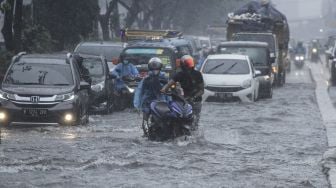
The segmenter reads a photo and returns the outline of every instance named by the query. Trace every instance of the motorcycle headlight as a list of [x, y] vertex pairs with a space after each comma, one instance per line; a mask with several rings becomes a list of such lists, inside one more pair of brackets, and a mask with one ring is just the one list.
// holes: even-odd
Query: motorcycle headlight
[[134, 93], [135, 91], [135, 89], [128, 87], [127, 88], [130, 93]]
[[245, 80], [242, 85], [243, 88], [247, 88], [251, 87], [252, 83], [252, 81], [250, 78], [249, 80]]
[[278, 71], [278, 67], [276, 66], [272, 66], [272, 69], [273, 73], [277, 73]]
[[105, 86], [105, 81], [101, 82], [97, 84], [91, 86], [91, 89], [94, 91], [99, 92], [103, 90]]
[[300, 59], [299, 55], [298, 57], [297, 55], [295, 58], [296, 61], [299, 61]]
[[55, 100], [58, 101], [70, 101], [74, 99], [75, 97], [75, 96], [74, 92], [70, 92], [72, 93], [65, 94], [57, 95]]
[[300, 56], [300, 60], [304, 60], [304, 56]]
[[0, 99], [7, 100], [12, 99], [10, 100], [15, 100], [15, 95], [14, 94], [10, 94], [0, 90]]
[[271, 76], [268, 75], [264, 76], [264, 79], [268, 81], [269, 79], [270, 81], [270, 77]]
[[313, 53], [317, 53], [317, 49], [315, 48], [313, 49], [312, 50]]

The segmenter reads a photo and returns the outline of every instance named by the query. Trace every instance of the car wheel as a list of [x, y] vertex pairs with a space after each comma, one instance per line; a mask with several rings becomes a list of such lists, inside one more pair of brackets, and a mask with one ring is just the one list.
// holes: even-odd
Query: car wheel
[[105, 115], [112, 113], [114, 109], [113, 101], [110, 96], [109, 98], [108, 96], [106, 104], [106, 108], [104, 112]]

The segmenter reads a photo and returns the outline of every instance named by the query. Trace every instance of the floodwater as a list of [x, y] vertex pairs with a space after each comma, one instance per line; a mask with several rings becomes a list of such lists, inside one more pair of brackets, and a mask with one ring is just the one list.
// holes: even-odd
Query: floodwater
[[90, 118], [90, 124], [86, 126], [68, 127], [39, 127], [2, 129], [2, 142], [0, 146], [0, 187], [226, 187], [230, 188], [251, 187], [319, 187], [329, 187], [321, 165], [322, 156], [327, 148], [326, 135], [316, 101], [314, 90], [315, 86], [310, 79], [308, 71], [305, 67], [303, 70], [293, 70], [288, 78], [289, 82], [285, 87], [276, 89], [272, 100], [261, 100], [256, 103], [204, 103], [203, 108], [200, 130], [186, 140], [182, 139], [161, 143], [149, 141], [142, 137], [142, 133], [140, 128], [141, 118], [136, 112], [130, 111], [119, 112], [106, 116], [94, 116]]

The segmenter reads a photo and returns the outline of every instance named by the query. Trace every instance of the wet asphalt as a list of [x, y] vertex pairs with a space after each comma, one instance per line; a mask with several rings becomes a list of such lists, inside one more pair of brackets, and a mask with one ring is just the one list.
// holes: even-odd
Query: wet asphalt
[[322, 156], [327, 148], [326, 134], [315, 98], [315, 86], [310, 77], [308, 70], [306, 66], [301, 70], [292, 70], [288, 78], [288, 83], [284, 87], [275, 89], [273, 99], [261, 100], [255, 103], [204, 103], [199, 131], [187, 139], [179, 139], [162, 143], [149, 141], [143, 137], [140, 127], [141, 117], [131, 109], [106, 116], [91, 116], [89, 125], [72, 127], [57, 127], [1, 128], [2, 143], [0, 145], [0, 187], [226, 187], [230, 188], [253, 187], [259, 188], [266, 187], [278, 188], [283, 187], [312, 187], [323, 188], [329, 186], [321, 164]]

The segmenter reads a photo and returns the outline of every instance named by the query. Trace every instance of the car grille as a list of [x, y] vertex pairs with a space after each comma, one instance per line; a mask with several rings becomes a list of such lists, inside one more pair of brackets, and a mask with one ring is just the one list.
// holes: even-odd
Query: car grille
[[215, 87], [207, 86], [206, 89], [213, 92], [224, 92], [222, 93], [229, 92], [237, 92], [242, 90], [245, 88], [239, 87]]
[[15, 106], [23, 108], [51, 108], [57, 105], [58, 104], [23, 104], [12, 102], [16, 105]]

